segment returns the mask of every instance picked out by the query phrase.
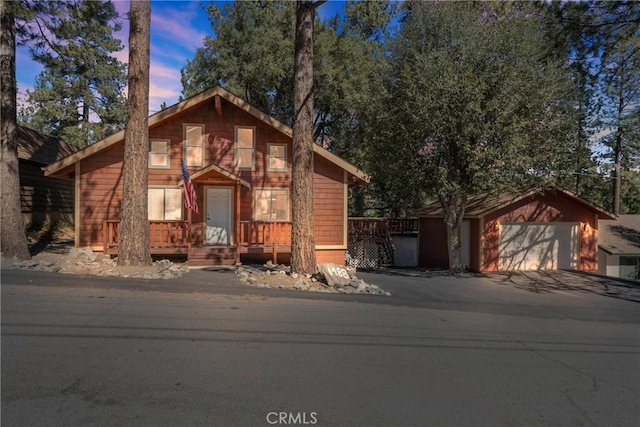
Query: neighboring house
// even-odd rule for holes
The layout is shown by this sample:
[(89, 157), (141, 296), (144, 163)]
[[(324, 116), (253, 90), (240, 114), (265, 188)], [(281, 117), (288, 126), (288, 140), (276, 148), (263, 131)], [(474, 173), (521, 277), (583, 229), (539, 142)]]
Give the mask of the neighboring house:
[(53, 137), (46, 136), (24, 126), (18, 126), (17, 133), (22, 216), (25, 223), (38, 225), (47, 222), (65, 221), (73, 223), (74, 201), (74, 187), (72, 181), (46, 177), (42, 168), (77, 151), (77, 147)]
[[(506, 195), (499, 196), (481, 195), (469, 197), (461, 228), (462, 262), (471, 270), (485, 272), (524, 270), (574, 269), (591, 271), (597, 269), (598, 219), (613, 219), (614, 215), (568, 191), (557, 187), (551, 187), (542, 193), (534, 189), (525, 190), (516, 195)], [(419, 266), (429, 268), (448, 268), (447, 236), (443, 212), (437, 201), (416, 213), (419, 218)]]
[[(149, 213), (152, 254), (186, 254), (190, 265), (231, 264), (246, 254), (285, 258), (291, 251), (291, 195), (292, 129), (223, 89), (215, 87), (149, 117)], [(112, 254), (117, 252), (122, 191), (122, 175), (124, 144), (123, 130), (49, 166), (46, 170), (46, 176), (68, 177), (74, 180), (76, 191), (76, 244)], [(317, 261), (344, 264), (347, 241), (347, 213), (348, 187), (368, 182), (368, 176), (354, 166), (314, 143), (314, 205), (315, 239)], [(197, 193), (199, 213), (184, 209), (181, 158), (184, 160)]]
[(615, 277), (633, 279), (640, 279), (640, 215), (621, 215), (615, 220), (599, 220), (598, 262), (598, 273)]

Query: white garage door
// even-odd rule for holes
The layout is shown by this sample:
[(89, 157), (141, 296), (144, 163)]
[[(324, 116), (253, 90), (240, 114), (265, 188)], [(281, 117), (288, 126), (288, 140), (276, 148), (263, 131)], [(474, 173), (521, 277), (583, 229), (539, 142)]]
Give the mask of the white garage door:
[(539, 224), (518, 223), (516, 224), (504, 224), (500, 226), (500, 248), (499, 267), (501, 271), (518, 270), (541, 270), (564, 269), (578, 269), (578, 224), (573, 223)]

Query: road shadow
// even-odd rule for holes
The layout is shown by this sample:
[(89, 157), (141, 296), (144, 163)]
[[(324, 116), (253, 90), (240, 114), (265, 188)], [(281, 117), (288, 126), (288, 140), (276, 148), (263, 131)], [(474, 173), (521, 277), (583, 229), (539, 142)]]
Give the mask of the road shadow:
[(588, 293), (640, 303), (640, 282), (629, 280), (613, 278), (582, 271), (556, 270), (554, 271), (524, 271), (486, 274), (486, 277), (493, 282), (500, 285), (512, 286), (529, 292), (541, 294), (553, 293), (558, 291)]
[(425, 270), (410, 268), (383, 268), (375, 269), (357, 268), (357, 273), (363, 273), (394, 277), (409, 277), (432, 278), (445, 278), (449, 277), (453, 279), (458, 278), (486, 277), (486, 275), (482, 273), (469, 272), (465, 272), (457, 274), (453, 274), (448, 270)]

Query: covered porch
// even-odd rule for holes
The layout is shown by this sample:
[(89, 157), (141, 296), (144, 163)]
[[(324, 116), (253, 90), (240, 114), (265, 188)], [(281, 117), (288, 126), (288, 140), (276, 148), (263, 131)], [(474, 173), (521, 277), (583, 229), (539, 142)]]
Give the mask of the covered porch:
[[(240, 261), (240, 254), (266, 255), (270, 256), (273, 262), (277, 264), (279, 255), (291, 253), (291, 222), (239, 221), (237, 238), (229, 244), (192, 244), (199, 240), (193, 236), (191, 222), (184, 220), (174, 221), (149, 221), (150, 251), (151, 255), (186, 255), (190, 265), (218, 265), (233, 264)], [(104, 253), (108, 255), (117, 255), (120, 238), (120, 220), (106, 220), (103, 225)]]

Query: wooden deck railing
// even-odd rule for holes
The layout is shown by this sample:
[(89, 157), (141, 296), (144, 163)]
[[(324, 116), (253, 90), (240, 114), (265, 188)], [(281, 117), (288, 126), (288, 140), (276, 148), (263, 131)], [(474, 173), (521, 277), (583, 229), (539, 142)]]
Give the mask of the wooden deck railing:
[(418, 227), (418, 218), (397, 218), (392, 219), (388, 218), (353, 218), (348, 218), (348, 234), (350, 238), (361, 241), (378, 241), (385, 240), (388, 234), (398, 234), (417, 233)]
[(395, 218), (393, 219), (388, 219), (388, 226), (390, 234), (406, 234), (417, 233), (418, 229), (418, 218)]
[[(189, 233), (190, 235), (190, 226), (188, 221), (175, 220), (175, 221), (155, 221), (149, 221), (150, 252), (153, 254), (170, 253), (188, 253), (190, 246)], [(104, 254), (116, 254), (118, 249), (120, 237), (120, 220), (108, 220), (104, 222), (103, 234), (104, 238)]]
[(268, 222), (246, 221), (240, 221), (240, 234), (238, 242), (239, 246), (253, 246), (257, 245), (264, 246), (282, 246), (291, 245), (291, 222)]
[(417, 219), (398, 219), (376, 218), (348, 218), (348, 239), (350, 243), (370, 243), (378, 246), (384, 264), (392, 264), (394, 260), (394, 254), (396, 249), (392, 239), (391, 234), (402, 234), (412, 232), (417, 229), (418, 224)]
[(348, 218), (348, 235), (350, 240), (358, 241), (381, 242), (387, 239), (389, 235), (388, 221), (383, 218)]

